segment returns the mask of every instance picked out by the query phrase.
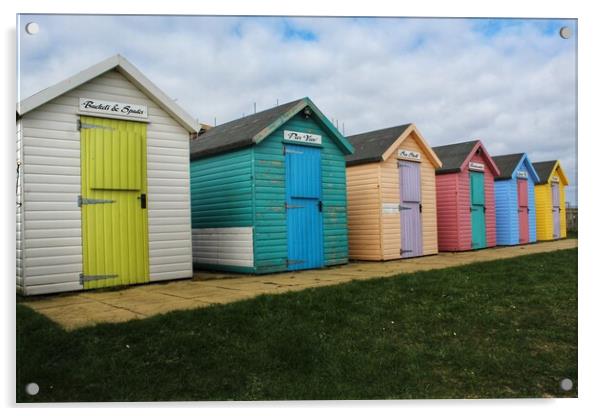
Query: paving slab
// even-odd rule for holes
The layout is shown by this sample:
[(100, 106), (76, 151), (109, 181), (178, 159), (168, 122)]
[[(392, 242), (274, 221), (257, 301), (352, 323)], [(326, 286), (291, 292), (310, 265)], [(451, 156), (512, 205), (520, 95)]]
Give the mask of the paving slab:
[(199, 271), (192, 279), (153, 283), (114, 290), (90, 291), (28, 298), (23, 303), (69, 330), (102, 323), (117, 323), (180, 310), (199, 308), (234, 302), (255, 297), (264, 294), (278, 294), (358, 280), (386, 277), (423, 270), (439, 269), (479, 262), (577, 247), (577, 239), (566, 239), (557, 241), (536, 243), (523, 246), (501, 247), (461, 253), (443, 253), (433, 256), (382, 262), (352, 262), (346, 265), (308, 271), (288, 272), (257, 276), (218, 272)]

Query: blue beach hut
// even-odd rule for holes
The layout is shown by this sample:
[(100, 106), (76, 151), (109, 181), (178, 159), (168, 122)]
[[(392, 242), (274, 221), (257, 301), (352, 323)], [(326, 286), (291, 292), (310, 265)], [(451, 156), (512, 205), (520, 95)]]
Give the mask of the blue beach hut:
[(493, 158), (500, 171), (500, 175), (496, 176), (494, 184), (495, 189), (497, 245), (514, 245), (531, 243), (536, 241), (536, 218), (534, 185), (539, 181), (539, 177), (525, 152), (524, 153), (495, 156)]

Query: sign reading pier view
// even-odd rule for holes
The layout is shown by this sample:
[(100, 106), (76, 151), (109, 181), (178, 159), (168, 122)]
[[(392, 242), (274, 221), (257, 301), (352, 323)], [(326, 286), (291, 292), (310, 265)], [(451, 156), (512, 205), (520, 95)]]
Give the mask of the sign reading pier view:
[(411, 161), (420, 161), (421, 159), (421, 154), (418, 152), (409, 150), (401, 149), (398, 152), (398, 157), (399, 159), (403, 159)]
[(312, 144), (322, 144), (322, 136), (308, 133), (284, 130), (284, 139), (290, 141)]
[(485, 170), (485, 166), (483, 163), (473, 162), (469, 162), (469, 168), (470, 170), (479, 171), (483, 171)]
[(121, 103), (117, 102), (86, 98), (79, 98), (79, 107), (80, 111), (91, 113), (105, 114), (110, 115), (143, 119), (147, 119), (148, 115), (147, 105)]

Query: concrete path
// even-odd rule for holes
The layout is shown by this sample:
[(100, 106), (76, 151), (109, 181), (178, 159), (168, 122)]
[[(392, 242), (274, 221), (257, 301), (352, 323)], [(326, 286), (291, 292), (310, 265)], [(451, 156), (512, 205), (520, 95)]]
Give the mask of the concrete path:
[(577, 247), (577, 239), (567, 239), (551, 242), (545, 242), (522, 246), (495, 248), (463, 253), (444, 253), (434, 256), (384, 262), (353, 262), (347, 265), (315, 270), (280, 273), (260, 276), (207, 272), (197, 272), (192, 280), (183, 280), (141, 285), (113, 291), (90, 291), (29, 298), (23, 303), (70, 330), (99, 323), (112, 322), (122, 322), (134, 319), (139, 319), (175, 310), (189, 309), (233, 302), (254, 297), (263, 294), (275, 294), (360, 280), (396, 275), (402, 273), (444, 268), (478, 262), (508, 258), (524, 255)]

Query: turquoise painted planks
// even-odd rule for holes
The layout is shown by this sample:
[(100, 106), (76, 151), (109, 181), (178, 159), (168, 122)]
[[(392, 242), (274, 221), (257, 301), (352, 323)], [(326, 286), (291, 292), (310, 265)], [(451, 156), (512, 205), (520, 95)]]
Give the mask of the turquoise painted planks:
[(192, 161), (190, 169), (191, 189), (192, 228), (241, 227), (253, 225), (252, 188), (252, 168), (251, 147), (235, 151)]
[[(299, 114), (281, 126), (254, 148), (254, 166), (256, 179), (255, 196), (256, 205), (255, 224), (255, 241), (256, 271), (262, 273), (286, 270), (287, 246), (286, 212), (284, 208), (285, 195), (283, 139), (285, 130), (301, 131), (321, 135), (323, 139), (321, 151), (324, 252), (324, 265), (342, 264), (348, 261), (345, 160), (341, 149), (330, 139), (329, 134), (312, 118), (306, 119)], [(270, 210), (269, 215), (263, 214), (266, 210)]]

